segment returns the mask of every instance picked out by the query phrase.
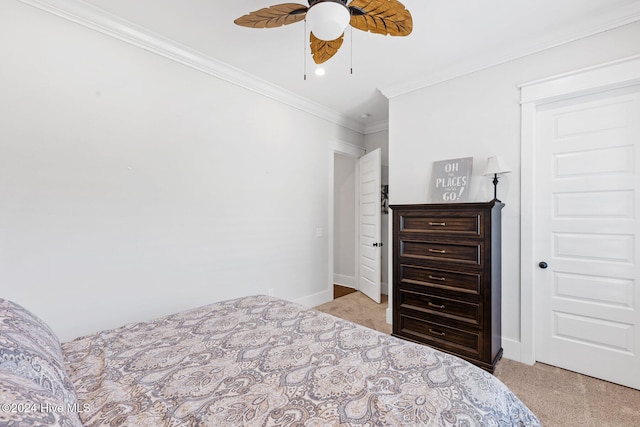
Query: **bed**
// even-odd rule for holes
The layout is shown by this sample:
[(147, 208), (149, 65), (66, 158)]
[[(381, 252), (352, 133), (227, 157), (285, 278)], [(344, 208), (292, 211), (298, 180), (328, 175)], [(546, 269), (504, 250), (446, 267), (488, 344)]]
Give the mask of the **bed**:
[(506, 386), (490, 374), (460, 359), (425, 346), (405, 341), (287, 301), (267, 296), (252, 296), (216, 303), (146, 322), (130, 324), (60, 344), (51, 328), (23, 307), (0, 298), (0, 425), (26, 426), (323, 426), (539, 426), (537, 418)]

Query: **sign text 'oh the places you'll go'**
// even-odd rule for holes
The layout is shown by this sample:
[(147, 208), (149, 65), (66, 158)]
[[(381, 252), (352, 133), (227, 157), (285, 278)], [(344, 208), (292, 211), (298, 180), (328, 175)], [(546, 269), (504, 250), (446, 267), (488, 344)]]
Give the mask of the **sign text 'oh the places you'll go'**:
[(437, 203), (448, 202), (463, 202), (469, 199), (468, 197), (473, 159), (472, 157), (437, 161), (433, 163), (432, 183), (431, 187), (430, 198), (431, 202)]

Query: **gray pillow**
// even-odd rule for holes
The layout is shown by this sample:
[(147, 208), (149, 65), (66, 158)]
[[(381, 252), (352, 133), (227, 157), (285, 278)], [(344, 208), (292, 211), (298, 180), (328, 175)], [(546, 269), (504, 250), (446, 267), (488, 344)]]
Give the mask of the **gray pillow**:
[(59, 340), (51, 328), (40, 319), (16, 303), (0, 298), (0, 372), (10, 372), (29, 380), (62, 401), (66, 405), (77, 405), (77, 400), (74, 388), (66, 372)]

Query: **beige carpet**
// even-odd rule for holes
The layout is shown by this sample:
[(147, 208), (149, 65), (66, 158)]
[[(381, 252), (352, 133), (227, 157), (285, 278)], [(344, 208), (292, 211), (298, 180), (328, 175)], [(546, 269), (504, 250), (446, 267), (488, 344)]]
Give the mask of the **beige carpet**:
[(388, 305), (387, 300), (387, 296), (383, 294), (383, 299), (381, 304), (376, 303), (361, 292), (357, 291), (314, 308), (324, 312), (368, 327), (388, 334), (392, 332), (392, 326), (386, 323), (386, 312)]
[[(640, 427), (640, 391), (621, 386), (540, 363), (530, 366), (503, 358), (497, 365), (495, 375), (509, 387), (538, 417), (545, 427), (563, 426), (574, 427)], [(387, 300), (377, 304), (361, 293), (356, 292), (319, 306), (316, 309), (386, 333), (391, 333), (391, 326), (386, 323)]]

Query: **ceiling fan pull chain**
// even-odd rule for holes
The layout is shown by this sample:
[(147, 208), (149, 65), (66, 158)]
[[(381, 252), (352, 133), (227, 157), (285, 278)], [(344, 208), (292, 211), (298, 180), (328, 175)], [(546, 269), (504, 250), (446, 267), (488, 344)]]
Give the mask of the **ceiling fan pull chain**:
[(303, 66), (304, 80), (306, 81), (307, 78), (306, 73), (306, 43), (307, 25), (307, 21), (308, 20), (304, 19), (304, 23), (303, 44)]
[(352, 76), (353, 72), (353, 28), (352, 26), (348, 27), (350, 28), (350, 73)]

